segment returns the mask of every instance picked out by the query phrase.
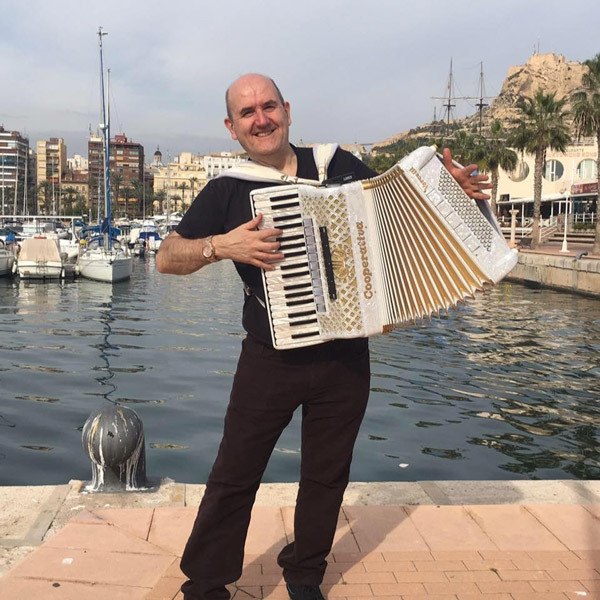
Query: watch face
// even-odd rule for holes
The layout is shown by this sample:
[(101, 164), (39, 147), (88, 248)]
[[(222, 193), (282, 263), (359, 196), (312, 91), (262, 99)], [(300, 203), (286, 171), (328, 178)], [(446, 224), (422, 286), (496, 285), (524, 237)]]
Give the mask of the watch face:
[(203, 249), (203, 256), (208, 259), (209, 258), (211, 258), (213, 254), (213, 251), (212, 246), (208, 245), (206, 245)]

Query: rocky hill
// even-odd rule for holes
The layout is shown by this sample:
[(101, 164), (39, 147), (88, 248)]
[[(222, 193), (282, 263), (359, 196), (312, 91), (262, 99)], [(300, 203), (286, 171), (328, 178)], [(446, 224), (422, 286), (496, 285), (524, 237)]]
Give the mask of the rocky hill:
[[(559, 54), (533, 54), (524, 65), (510, 67), (499, 94), (483, 112), (483, 128), (487, 128), (496, 119), (508, 124), (519, 114), (516, 105), (519, 98), (525, 96), (533, 96), (538, 89), (543, 89), (547, 93), (556, 93), (556, 98), (570, 97), (572, 93), (581, 88), (582, 77), (588, 68), (577, 61), (569, 61), (563, 56)], [(374, 145), (374, 149), (390, 145), (398, 140), (439, 135), (441, 122), (420, 126), (407, 132), (397, 134), (379, 143)], [(479, 126), (479, 114), (455, 120), (455, 126), (459, 129), (470, 131)]]

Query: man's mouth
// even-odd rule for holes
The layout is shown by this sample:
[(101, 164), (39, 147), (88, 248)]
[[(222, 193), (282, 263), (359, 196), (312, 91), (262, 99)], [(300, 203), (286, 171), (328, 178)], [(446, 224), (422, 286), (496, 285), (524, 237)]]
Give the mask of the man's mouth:
[(264, 131), (255, 133), (255, 136), (258, 137), (266, 137), (272, 134), (274, 130), (270, 130), (268, 131)]

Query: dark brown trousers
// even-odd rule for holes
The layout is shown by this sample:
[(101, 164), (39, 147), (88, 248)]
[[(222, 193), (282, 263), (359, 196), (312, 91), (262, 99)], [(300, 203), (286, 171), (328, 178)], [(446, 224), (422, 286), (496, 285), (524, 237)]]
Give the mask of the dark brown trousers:
[(325, 559), (331, 549), (344, 491), (348, 483), (353, 448), (368, 400), (370, 377), (367, 339), (339, 340), (312, 347), (277, 352), (249, 337), (244, 340), (225, 420), (223, 438), (189, 539), (181, 561), (181, 569), (189, 579), (182, 587), (186, 600), (221, 600), (229, 597), (223, 586), (239, 579), (242, 569), (244, 548), (252, 507), (262, 476), (277, 440), (298, 407), (302, 406), (302, 437), (300, 481), (294, 520), (295, 539), (280, 552), (278, 559), (287, 583), (317, 585), (321, 583), (327, 564)]

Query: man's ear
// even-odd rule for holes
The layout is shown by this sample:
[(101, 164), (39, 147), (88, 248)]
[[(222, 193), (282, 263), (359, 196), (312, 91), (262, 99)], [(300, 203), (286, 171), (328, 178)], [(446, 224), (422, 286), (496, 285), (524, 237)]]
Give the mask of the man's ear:
[(292, 125), (291, 110), (289, 102), (285, 101), (284, 104), (284, 109), (285, 109), (288, 116), (288, 126)]
[(235, 134), (233, 122), (228, 117), (224, 119), (224, 123), (227, 129), (228, 129), (233, 140), (237, 141), (237, 135)]

